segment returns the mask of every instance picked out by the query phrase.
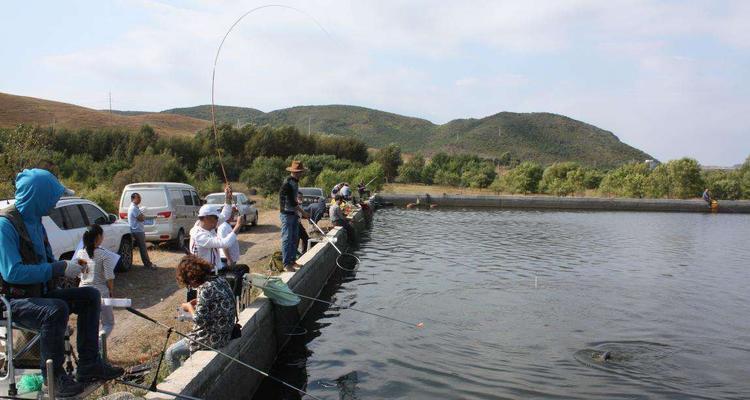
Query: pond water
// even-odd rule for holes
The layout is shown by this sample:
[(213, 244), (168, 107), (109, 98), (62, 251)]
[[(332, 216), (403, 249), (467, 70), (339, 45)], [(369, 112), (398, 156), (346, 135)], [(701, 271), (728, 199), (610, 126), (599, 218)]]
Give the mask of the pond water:
[[(491, 399), (514, 398), (626, 399), (649, 398), (748, 398), (750, 390), (750, 216), (711, 214), (439, 210), (421, 211), (390, 209), (377, 212), (371, 229), (357, 253), (362, 262), (357, 273), (338, 274), (321, 295), (327, 300), (423, 325), (422, 329), (344, 308), (315, 306), (302, 323), (308, 334), (294, 337), (278, 360), (271, 374), (300, 386), (320, 399)], [(266, 380), (254, 399), (300, 398), (299, 394)]]

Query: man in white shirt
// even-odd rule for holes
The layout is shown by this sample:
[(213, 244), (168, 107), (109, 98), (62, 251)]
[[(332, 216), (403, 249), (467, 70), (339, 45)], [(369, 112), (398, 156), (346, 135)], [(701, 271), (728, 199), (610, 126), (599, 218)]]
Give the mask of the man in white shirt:
[(216, 229), (221, 215), (217, 210), (215, 205), (210, 205), (206, 204), (201, 207), (198, 214), (199, 222), (190, 230), (190, 239), (189, 248), (191, 253), (202, 258), (212, 264), (216, 273), (224, 268), (221, 258), (220, 249), (229, 248), (236, 244), (237, 240), (237, 233), (243, 224), (243, 218), (240, 218), (234, 228), (223, 238), (217, 234)]
[(151, 262), (148, 253), (145, 239), (144, 222), (145, 218), (139, 206), (141, 202), (141, 197), (139, 193), (133, 193), (131, 196), (131, 203), (128, 210), (128, 223), (130, 227), (132, 237), (139, 248), (140, 254), (144, 267), (152, 269), (156, 269), (156, 265)]
[[(234, 280), (229, 280), (230, 284), (233, 288), (235, 295), (239, 295), (242, 287), (242, 279), (245, 274), (250, 272), (249, 266), (243, 264), (239, 264), (240, 252), (239, 241), (235, 240), (229, 247), (219, 249), (224, 268), (219, 270), (219, 274), (230, 274), (234, 276)], [(217, 231), (219, 238), (223, 239), (233, 234), (233, 229), (228, 221), (230, 220), (236, 208), (231, 205), (232, 193), (231, 189), (228, 185), (225, 189), (226, 197), (226, 203), (222, 210)], [(241, 226), (245, 222), (239, 217), (236, 222), (236, 226)]]

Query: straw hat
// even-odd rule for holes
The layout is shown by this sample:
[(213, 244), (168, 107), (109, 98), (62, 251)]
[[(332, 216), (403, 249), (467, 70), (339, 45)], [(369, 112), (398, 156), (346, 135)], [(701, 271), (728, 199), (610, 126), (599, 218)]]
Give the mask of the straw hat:
[(302, 161), (297, 160), (293, 160), (290, 167), (287, 167), (286, 170), (290, 172), (301, 172), (306, 171), (306, 169), (303, 165)]

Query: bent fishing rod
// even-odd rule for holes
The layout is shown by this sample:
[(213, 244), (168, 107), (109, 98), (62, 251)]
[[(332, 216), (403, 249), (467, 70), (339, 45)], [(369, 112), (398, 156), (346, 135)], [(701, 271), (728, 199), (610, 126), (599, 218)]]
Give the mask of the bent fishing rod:
[(126, 310), (138, 316), (173, 332), (191, 342), (210, 350), (252, 370), (263, 376), (294, 390), (303, 395), (309, 396), (314, 399), (318, 400), (322, 400), (322, 399), (292, 385), (261, 370), (232, 356), (206, 344), (194, 339), (170, 326), (150, 317), (147, 315), (131, 307), (127, 307)]
[[(423, 328), (425, 323), (421, 322), (416, 323), (402, 320), (388, 316), (364, 310), (356, 308), (349, 306), (342, 305), (337, 303), (324, 300), (314, 297), (307, 296), (292, 292), (297, 296), (313, 301), (319, 302), (327, 305), (355, 311), (382, 318), (401, 323), (407, 325), (411, 327)], [(263, 286), (254, 285), (254, 286), (265, 290), (270, 290), (279, 293), (287, 293), (280, 289), (267, 286), (263, 285)]]

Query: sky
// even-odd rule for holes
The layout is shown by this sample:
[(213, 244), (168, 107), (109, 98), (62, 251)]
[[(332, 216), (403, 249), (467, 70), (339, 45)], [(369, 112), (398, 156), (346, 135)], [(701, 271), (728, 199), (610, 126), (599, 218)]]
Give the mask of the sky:
[[(247, 14), (228, 35), (217, 61), (215, 89), (215, 104), (251, 107), (266, 111), (300, 105), (347, 104), (363, 106), (444, 123), (457, 118), (480, 118), (503, 111), (559, 113), (609, 130), (625, 142), (663, 161), (688, 156), (698, 159), (702, 164), (727, 166), (743, 162), (750, 152), (750, 1), (557, 0), (553, 1), (344, 1), (310, 0), (279, 3), (294, 8), (266, 7)], [(114, 109), (153, 111), (211, 103), (211, 74), (217, 48), (228, 28), (246, 12), (269, 3), (259, 1), (69, 0), (61, 1), (4, 2), (0, 7), (0, 92), (51, 99), (98, 109), (108, 109), (110, 92)]]

